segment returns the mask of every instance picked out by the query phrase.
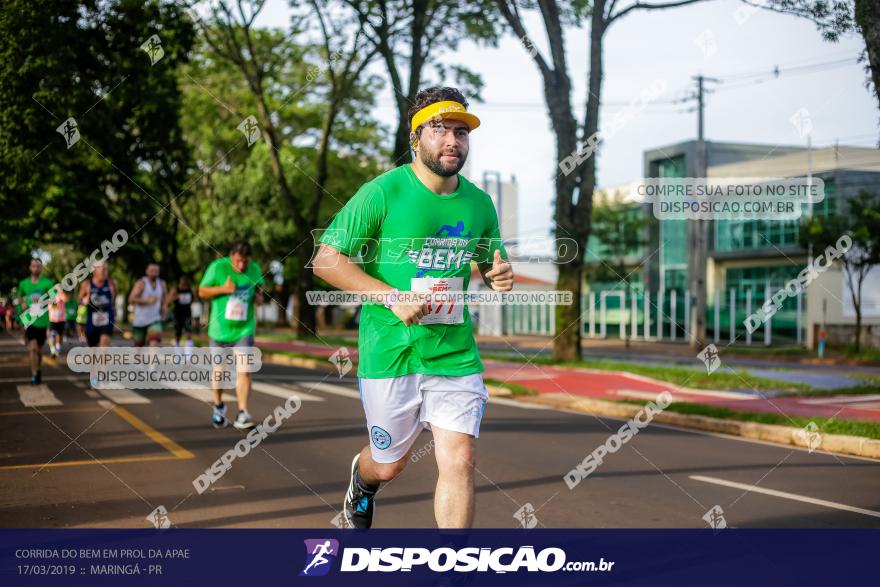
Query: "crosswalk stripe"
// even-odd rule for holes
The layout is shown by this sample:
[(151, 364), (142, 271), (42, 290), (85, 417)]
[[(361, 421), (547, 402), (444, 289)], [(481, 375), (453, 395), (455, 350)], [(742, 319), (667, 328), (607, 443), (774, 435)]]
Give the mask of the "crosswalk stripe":
[(77, 378), (72, 376), (68, 376), (67, 379), (69, 381), (75, 386), (83, 389), (87, 387), (87, 384), (83, 381)]
[(311, 401), (322, 402), (326, 400), (322, 397), (307, 393), (300, 390), (259, 381), (252, 381), (252, 390), (285, 399), (294, 396), (299, 397), (301, 401)]
[(17, 390), (21, 401), (27, 407), (58, 406), (63, 405), (46, 384), (41, 384), (37, 385), (18, 385)]
[(151, 400), (129, 389), (100, 389), (99, 393), (116, 404), (147, 404), (151, 403)]

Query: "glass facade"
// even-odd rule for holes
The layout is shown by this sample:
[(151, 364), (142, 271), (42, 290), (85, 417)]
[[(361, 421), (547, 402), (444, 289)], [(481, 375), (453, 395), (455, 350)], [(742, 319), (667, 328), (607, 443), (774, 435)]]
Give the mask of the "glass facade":
[[(767, 286), (769, 285), (770, 296), (784, 287), (789, 280), (796, 278), (803, 265), (757, 266), (730, 268), (725, 271), (725, 289), (720, 293), (722, 304), (726, 306), (730, 290), (734, 289), (736, 293), (736, 306), (739, 314), (746, 315), (747, 292), (751, 290), (751, 312), (757, 311), (767, 298)], [(785, 297), (781, 307), (773, 316), (772, 323), (775, 335), (795, 337), (797, 320), (797, 297)], [(763, 329), (755, 334), (755, 338), (763, 338)]]
[[(687, 288), (687, 220), (662, 220), (660, 224), (659, 236), (660, 242), (660, 262), (661, 282), (665, 289), (680, 288)], [(658, 178), (682, 178), (686, 176), (685, 156), (682, 155), (668, 158), (658, 163)]]
[[(734, 220), (719, 220), (715, 222), (715, 250), (720, 252), (754, 249), (772, 246), (788, 246), (797, 244), (800, 219), (783, 221), (757, 220), (748, 221)], [(822, 202), (813, 204), (813, 215), (826, 216), (837, 214), (837, 201), (835, 185), (832, 179), (826, 179), (825, 184), (825, 197)]]

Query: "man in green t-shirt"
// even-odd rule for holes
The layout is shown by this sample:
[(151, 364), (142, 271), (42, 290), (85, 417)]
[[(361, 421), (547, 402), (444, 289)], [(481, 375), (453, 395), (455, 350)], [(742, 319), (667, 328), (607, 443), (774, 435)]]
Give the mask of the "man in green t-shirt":
[(46, 341), (49, 324), (48, 306), (50, 301), (55, 301), (48, 295), (54, 284), (51, 280), (42, 276), (43, 262), (37, 257), (31, 259), (29, 267), (30, 275), (19, 283), (17, 293), (21, 306), (21, 311), (19, 319), (25, 327), (25, 340), (29, 351), (33, 385), (41, 383), (41, 372), (42, 348)]
[[(334, 286), (347, 291), (368, 292), (382, 302), (366, 304), (362, 309), (359, 337), (359, 381), (371, 444), (355, 455), (343, 510), (344, 519), (356, 528), (369, 528), (373, 521), (373, 501), (380, 482), (392, 480), (404, 470), (415, 438), (424, 427), (432, 430), (439, 473), (435, 499), (435, 515), (440, 528), (467, 528), (472, 524), (474, 505), (473, 477), (474, 445), (488, 396), (481, 375), (483, 369), (473, 335), (469, 313), (460, 294), (467, 291), (472, 261), (476, 262), (485, 282), (496, 291), (510, 291), (514, 276), (501, 243), (497, 215), (490, 196), (458, 174), (468, 155), (469, 133), (479, 125), (479, 119), (467, 111), (467, 101), (457, 89), (434, 87), (419, 91), (409, 114), (415, 162), (393, 169), (361, 187), (324, 233), (314, 265), (316, 274)], [(428, 294), (447, 294), (446, 302), (426, 301)], [(349, 260), (357, 255), (363, 259), (362, 266)]]
[[(257, 289), (265, 283), (259, 265), (250, 261), (252, 249), (246, 241), (238, 241), (233, 246), (229, 256), (214, 261), (208, 266), (200, 283), (198, 293), (202, 300), (211, 304), (208, 332), (212, 347), (233, 348), (254, 347), (255, 324), (254, 305), (262, 303), (262, 292)], [(247, 402), (251, 387), (251, 373), (239, 370), (236, 379), (236, 390), (239, 412), (233, 426), (244, 430), (253, 428), (255, 424), (247, 409)], [(215, 386), (212, 424), (217, 428), (228, 426), (226, 407), (222, 400), (222, 390)]]

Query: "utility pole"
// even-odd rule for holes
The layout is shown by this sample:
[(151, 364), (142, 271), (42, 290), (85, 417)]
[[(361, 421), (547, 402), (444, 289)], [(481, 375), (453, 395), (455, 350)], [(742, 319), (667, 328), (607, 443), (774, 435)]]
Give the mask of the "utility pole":
[[(688, 220), (688, 278), (691, 295), (691, 307), (687, 309), (691, 314), (689, 340), (690, 346), (695, 349), (700, 349), (705, 345), (706, 333), (707, 278), (706, 269), (708, 254), (708, 245), (709, 221), (704, 219)], [(705, 82), (719, 82), (720, 80), (698, 75), (694, 77), (697, 84), (695, 97), (697, 101), (697, 136), (694, 171), (696, 177), (705, 179), (707, 175), (707, 154), (704, 131)]]

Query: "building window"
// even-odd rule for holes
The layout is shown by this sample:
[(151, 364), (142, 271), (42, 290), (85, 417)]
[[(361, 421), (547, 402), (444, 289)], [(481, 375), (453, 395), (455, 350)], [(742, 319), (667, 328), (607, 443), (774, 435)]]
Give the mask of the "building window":
[[(776, 246), (788, 246), (798, 244), (798, 233), (801, 219), (780, 221), (766, 220), (719, 220), (715, 222), (715, 250), (720, 252), (762, 248)], [(835, 185), (833, 179), (829, 178), (825, 182), (825, 197), (822, 202), (813, 203), (813, 215), (825, 217), (835, 215), (837, 210)]]

